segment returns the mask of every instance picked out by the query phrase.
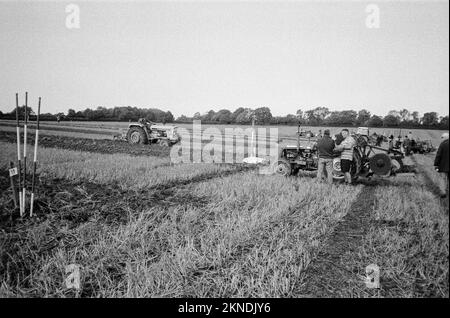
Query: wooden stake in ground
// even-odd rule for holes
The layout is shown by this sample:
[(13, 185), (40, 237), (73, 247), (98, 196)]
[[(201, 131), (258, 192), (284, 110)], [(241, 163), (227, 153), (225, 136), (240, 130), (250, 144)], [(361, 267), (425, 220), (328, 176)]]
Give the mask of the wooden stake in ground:
[(24, 164), (23, 183), (23, 212), (25, 215), (26, 207), (26, 176), (27, 172), (26, 167), (26, 160), (27, 152), (26, 154), (27, 146), (27, 106), (28, 94), (26, 91), (25, 95), (25, 99), (24, 128)]
[(21, 185), (21, 161), (20, 140), (20, 135), (19, 116), (18, 95), (16, 92), (16, 117), (17, 125), (16, 123), (17, 141), (17, 146), (18, 166), (18, 173), (19, 201), (19, 206), (20, 216), (24, 215), (23, 214), (23, 204), (22, 200), (23, 200)]
[(30, 217), (34, 216), (33, 215), (34, 200), (35, 188), (35, 182), (36, 166), (37, 158), (38, 142), (39, 124), (39, 120), (41, 101), (41, 97), (39, 97), (38, 106), (37, 118), (36, 131), (35, 139), (34, 156), (33, 165), (32, 178), (32, 182), (30, 210)]
[(17, 168), (14, 167), (14, 164), (11, 160), (10, 165), (10, 169), (9, 171), (11, 186), (13, 194), (13, 198), (15, 210), (16, 209), (18, 208), (17, 195), (17, 191), (14, 179), (14, 176), (17, 175)]

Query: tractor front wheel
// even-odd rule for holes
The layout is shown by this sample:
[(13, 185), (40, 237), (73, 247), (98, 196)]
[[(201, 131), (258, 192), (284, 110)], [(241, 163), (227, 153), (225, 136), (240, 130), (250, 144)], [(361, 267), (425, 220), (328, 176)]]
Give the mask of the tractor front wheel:
[(333, 169), (332, 173), (334, 181), (335, 180), (343, 180), (344, 178), (344, 174), (341, 170), (340, 158), (335, 158), (333, 161)]
[(144, 130), (140, 127), (130, 127), (127, 134), (127, 139), (130, 144), (146, 144), (148, 143), (148, 139)]
[(279, 160), (275, 162), (274, 167), (274, 172), (278, 174), (283, 176), (287, 176), (291, 175), (292, 171), (292, 169), (290, 163), (284, 160)]
[[(361, 159), (360, 155), (356, 152), (354, 152), (353, 159), (351, 166), (350, 175), (351, 173), (352, 182), (356, 181), (358, 179), (360, 171), (361, 171)], [(341, 170), (341, 162), (340, 158), (335, 158), (333, 161), (333, 172), (332, 170), (333, 179), (338, 181), (340, 180), (344, 180), (344, 174)]]

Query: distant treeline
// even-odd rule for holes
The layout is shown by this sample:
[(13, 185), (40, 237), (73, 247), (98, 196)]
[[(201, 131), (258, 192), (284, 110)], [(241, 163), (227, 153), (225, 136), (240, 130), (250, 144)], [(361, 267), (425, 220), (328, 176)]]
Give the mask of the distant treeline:
[(250, 124), (254, 115), (256, 123), (262, 124), (283, 125), (297, 125), (298, 123), (309, 126), (342, 126), (353, 127), (358, 126), (381, 127), (417, 128), (438, 129), (449, 129), (449, 116), (441, 117), (435, 112), (425, 112), (421, 118), (417, 111), (410, 111), (406, 109), (390, 111), (387, 115), (383, 117), (371, 114), (368, 110), (364, 109), (357, 111), (353, 110), (331, 111), (326, 107), (318, 107), (304, 111), (300, 109), (294, 114), (289, 114), (285, 116), (273, 116), (269, 108), (265, 107), (253, 109), (240, 107), (233, 112), (225, 109), (216, 112), (212, 110), (204, 114), (195, 113), (193, 117), (187, 117), (183, 115), (176, 119), (179, 122), (190, 122), (193, 120), (200, 120), (204, 123), (237, 124)]
[[(40, 114), (40, 120), (47, 121), (55, 121), (59, 119), (63, 121), (71, 120), (72, 121), (136, 121), (140, 118), (146, 118), (151, 121), (169, 123), (174, 121), (174, 115), (169, 111), (165, 112), (159, 109), (153, 108), (140, 108), (128, 106), (126, 107), (116, 107), (112, 108), (98, 107), (95, 109), (88, 108), (82, 111), (76, 111), (72, 109), (68, 110), (67, 114), (61, 113), (52, 114), (48, 113)], [(16, 119), (16, 111), (15, 109), (9, 113), (4, 114), (0, 111), (0, 118), (5, 119)], [(19, 107), (19, 115), (21, 119), (24, 116), (25, 106)], [(29, 113), (31, 110), (31, 116), (35, 115), (34, 111), (31, 107), (27, 107)]]
[[(151, 121), (167, 123), (175, 122), (182, 123), (190, 123), (194, 120), (200, 120), (206, 124), (251, 124), (254, 117), (256, 124), (285, 125), (295, 125), (299, 124), (311, 126), (342, 126), (353, 127), (357, 126), (413, 128), (440, 129), (449, 129), (449, 116), (440, 116), (435, 112), (427, 112), (420, 116), (418, 112), (405, 109), (389, 111), (385, 116), (380, 116), (370, 113), (367, 109), (357, 110), (330, 111), (327, 107), (318, 107), (304, 111), (300, 109), (294, 114), (289, 114), (285, 116), (273, 116), (269, 107), (260, 107), (255, 109), (240, 107), (233, 111), (226, 109), (217, 111), (211, 110), (203, 114), (197, 112), (191, 117), (183, 115), (175, 119), (172, 113), (155, 108), (140, 108), (128, 106), (111, 108), (99, 107), (92, 109), (88, 108), (82, 111), (68, 110), (67, 114), (62, 113), (54, 114), (46, 113), (41, 115), (41, 120), (50, 121), (54, 120), (91, 121), (136, 121), (140, 118), (145, 118)], [(0, 113), (0, 119), (15, 119), (15, 109), (8, 113)], [(23, 119), (24, 105), (20, 110), (20, 115)], [(28, 110), (34, 115), (33, 111), (29, 106)]]

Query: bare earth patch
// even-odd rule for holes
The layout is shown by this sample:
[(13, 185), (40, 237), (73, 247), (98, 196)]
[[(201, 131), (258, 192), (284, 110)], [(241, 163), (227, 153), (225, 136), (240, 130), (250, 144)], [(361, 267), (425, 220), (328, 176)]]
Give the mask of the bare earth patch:
[[(45, 147), (84, 151), (110, 154), (117, 153), (123, 153), (138, 156), (160, 156), (165, 157), (169, 156), (170, 148), (161, 146), (156, 144), (148, 145), (143, 145), (139, 144), (133, 145), (123, 141), (117, 141), (102, 139), (96, 139), (80, 138), (60, 136), (54, 136), (46, 135), (39, 138), (39, 145)], [(15, 143), (17, 138), (15, 132), (10, 132), (0, 131), (0, 141)], [(28, 144), (34, 145), (34, 141), (35, 135), (30, 133), (27, 138)]]

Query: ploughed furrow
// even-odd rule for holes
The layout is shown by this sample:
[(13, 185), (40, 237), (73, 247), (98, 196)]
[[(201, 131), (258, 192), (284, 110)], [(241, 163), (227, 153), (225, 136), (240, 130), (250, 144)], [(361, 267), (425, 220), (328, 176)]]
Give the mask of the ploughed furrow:
[[(45, 147), (65, 149), (101, 153), (109, 154), (118, 153), (122, 153), (137, 156), (149, 156), (168, 157), (170, 153), (170, 148), (161, 146), (157, 144), (145, 145), (138, 144), (134, 145), (128, 144), (127, 142), (102, 139), (94, 139), (48, 135), (41, 134), (39, 141), (39, 145)], [(0, 131), (0, 141), (15, 143), (17, 139), (15, 132), (10, 132)], [(27, 144), (34, 145), (35, 133), (29, 133), (27, 139)], [(23, 133), (21, 138), (23, 141)]]
[[(77, 237), (73, 235), (73, 231), (83, 231), (83, 227), (91, 230), (96, 227), (99, 231), (106, 226), (115, 229), (121, 225), (127, 224), (144, 211), (151, 214), (157, 225), (167, 217), (167, 213), (171, 207), (186, 209), (205, 208), (210, 202), (210, 198), (206, 195), (193, 192), (190, 183), (199, 183), (203, 181), (243, 172), (249, 169), (243, 168), (215, 175), (209, 174), (202, 175), (189, 182), (185, 181), (181, 184), (172, 182), (154, 188), (142, 189), (137, 191), (123, 189), (117, 184), (106, 185), (89, 182), (73, 182), (63, 179), (42, 180), (38, 187), (38, 194), (35, 203), (34, 217), (21, 219), (14, 207), (12, 196), (9, 186), (9, 176), (7, 171), (0, 171), (0, 277), (4, 278), (6, 283), (26, 289), (32, 289), (33, 285), (28, 281), (35, 266), (31, 260), (36, 257), (42, 259), (53, 254), (56, 248), (63, 246), (69, 250), (81, 246), (85, 247), (93, 242), (82, 241)], [(36, 229), (42, 228), (43, 232), (39, 234), (41, 242), (35, 246), (33, 237), (27, 233), (30, 228)], [(90, 288), (86, 282), (83, 291), (88, 297)], [(25, 251), (32, 253), (32, 257), (25, 255)], [(92, 292), (99, 288), (92, 286)], [(21, 248), (28, 245), (28, 249)], [(95, 240), (94, 234), (91, 240)]]
[(371, 223), (372, 213), (375, 202), (375, 187), (372, 185), (366, 185), (359, 194), (353, 203), (349, 211), (342, 220), (335, 228), (333, 232), (325, 241), (322, 248), (316, 257), (312, 261), (305, 272), (297, 294), (298, 297), (339, 297), (348, 296), (350, 292), (354, 291), (354, 296), (362, 296), (360, 292), (365, 293), (361, 268), (354, 268), (353, 266), (356, 262), (352, 260), (358, 257), (358, 250), (364, 237), (368, 231)]
[[(79, 181), (75, 182), (64, 179), (41, 180), (37, 187), (37, 194), (35, 204), (36, 208), (35, 213), (37, 218), (58, 217), (65, 219), (76, 225), (94, 218), (103, 220), (109, 223), (113, 222), (126, 223), (131, 214), (147, 209), (158, 207), (164, 208), (176, 205), (196, 205), (206, 203), (205, 198), (196, 197), (187, 186), (216, 178), (220, 178), (253, 170), (254, 168), (241, 165), (235, 167), (235, 169), (212, 173), (205, 173), (195, 176), (191, 179), (178, 181), (172, 180), (158, 185), (137, 190), (125, 189), (118, 183), (102, 184), (86, 181)], [(0, 181), (2, 192), (0, 220), (0, 224), (5, 224), (17, 218), (17, 213), (12, 214), (14, 209), (11, 190), (9, 188), (9, 177), (6, 170), (0, 173)], [(37, 175), (38, 180), (42, 179)]]
[[(109, 129), (100, 129), (80, 128), (76, 128), (65, 126), (48, 125), (44, 124), (40, 124), (40, 129), (56, 131), (73, 132), (92, 134), (106, 135), (110, 134), (112, 136), (115, 134), (119, 133), (119, 130)], [(12, 127), (16, 127), (16, 123), (12, 123), (2, 122), (0, 124), (3, 126)], [(28, 129), (35, 129), (36, 127), (37, 126), (33, 123), (28, 123), (27, 125)]]
[(183, 180), (172, 180), (163, 184), (160, 184), (150, 187), (150, 190), (162, 191), (168, 189), (202, 182), (217, 178), (221, 178), (249, 171), (256, 171), (257, 168), (254, 166), (249, 166), (242, 164), (233, 164), (235, 165), (227, 164), (216, 164), (220, 165), (233, 167), (233, 169), (216, 172), (206, 172), (195, 176), (189, 179)]

